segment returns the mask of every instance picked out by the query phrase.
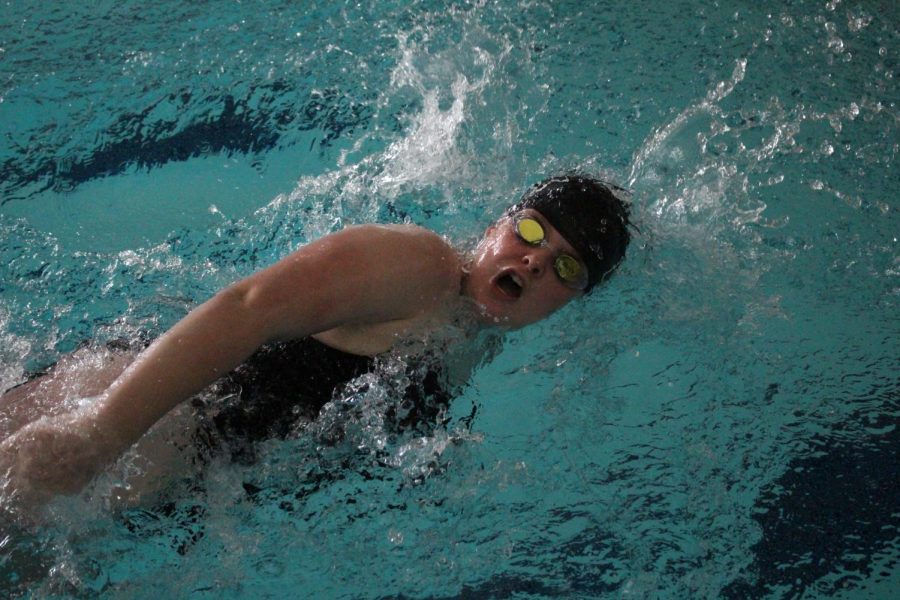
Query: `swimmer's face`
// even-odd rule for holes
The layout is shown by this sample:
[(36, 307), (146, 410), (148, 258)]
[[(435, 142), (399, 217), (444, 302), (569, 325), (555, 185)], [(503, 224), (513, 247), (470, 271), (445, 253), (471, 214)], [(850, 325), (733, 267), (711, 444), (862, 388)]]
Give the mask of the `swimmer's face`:
[(516, 232), (514, 218), (507, 215), (490, 227), (476, 250), (464, 283), (464, 293), (475, 301), (486, 321), (510, 328), (517, 328), (541, 320), (583, 293), (566, 285), (554, 271), (554, 263), (560, 254), (566, 254), (580, 260), (578, 253), (538, 211), (525, 208), (519, 215), (532, 217), (544, 227), (546, 245), (532, 245), (525, 242)]

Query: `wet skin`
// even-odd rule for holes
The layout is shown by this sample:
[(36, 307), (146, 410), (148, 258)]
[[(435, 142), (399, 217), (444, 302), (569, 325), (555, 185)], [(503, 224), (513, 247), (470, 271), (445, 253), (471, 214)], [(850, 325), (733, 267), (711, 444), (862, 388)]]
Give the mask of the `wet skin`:
[(516, 234), (513, 218), (506, 216), (489, 228), (467, 266), (463, 282), (463, 293), (475, 301), (487, 321), (511, 328), (517, 328), (543, 319), (583, 293), (565, 285), (554, 271), (553, 262), (562, 253), (571, 255), (583, 263), (578, 253), (552, 225), (537, 210), (525, 209), (520, 214), (536, 218), (544, 228), (547, 244), (539, 246), (529, 245)]

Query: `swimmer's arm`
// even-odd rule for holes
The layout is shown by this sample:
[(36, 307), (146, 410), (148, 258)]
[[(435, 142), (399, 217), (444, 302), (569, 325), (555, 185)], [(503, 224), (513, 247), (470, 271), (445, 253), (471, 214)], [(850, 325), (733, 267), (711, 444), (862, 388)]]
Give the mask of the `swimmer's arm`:
[(332, 234), (297, 251), (276, 264), (229, 287), (191, 312), (138, 357), (98, 400), (84, 411), (31, 423), (0, 444), (0, 470), (42, 496), (77, 492), (105, 465), (113, 461), (171, 409), (244, 361), (261, 345), (270, 341), (303, 337), (344, 325), (386, 322), (414, 317), (436, 309), (459, 294), (459, 264), (455, 252), (434, 234), (418, 228), (363, 226)]
[(226, 289), (190, 313), (148, 349), (111, 387), (98, 415), (102, 423), (118, 434), (123, 451), (169, 410), (246, 360), (260, 346), (271, 341), (301, 338), (344, 325), (380, 323), (412, 317), (440, 306), (458, 294), (459, 271), (457, 254), (437, 235), (417, 227), (360, 226), (343, 230), (308, 245), (270, 267)]

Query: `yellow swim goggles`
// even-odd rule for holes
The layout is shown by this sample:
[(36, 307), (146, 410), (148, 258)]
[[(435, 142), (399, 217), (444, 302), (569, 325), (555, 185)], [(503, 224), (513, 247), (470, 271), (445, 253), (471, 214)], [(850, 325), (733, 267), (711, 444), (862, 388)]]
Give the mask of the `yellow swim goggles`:
[[(555, 273), (565, 286), (578, 290), (584, 290), (588, 283), (588, 273), (586, 267), (575, 257), (561, 253), (555, 259), (553, 265)], [(526, 243), (533, 246), (543, 246), (547, 244), (545, 229), (535, 218), (520, 214), (513, 217), (514, 219), (515, 231), (519, 238)]]

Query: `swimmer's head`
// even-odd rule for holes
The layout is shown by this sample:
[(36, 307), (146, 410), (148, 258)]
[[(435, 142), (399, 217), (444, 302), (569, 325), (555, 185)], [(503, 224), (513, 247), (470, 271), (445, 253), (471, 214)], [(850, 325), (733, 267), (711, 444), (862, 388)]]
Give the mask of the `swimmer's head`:
[(596, 179), (576, 174), (551, 177), (533, 186), (517, 204), (508, 209), (507, 214), (513, 214), (528, 208), (538, 211), (569, 243), (579, 254), (588, 269), (588, 282), (584, 292), (589, 292), (595, 285), (607, 279), (616, 269), (624, 257), (630, 239), (628, 206), (613, 191), (621, 189)]

